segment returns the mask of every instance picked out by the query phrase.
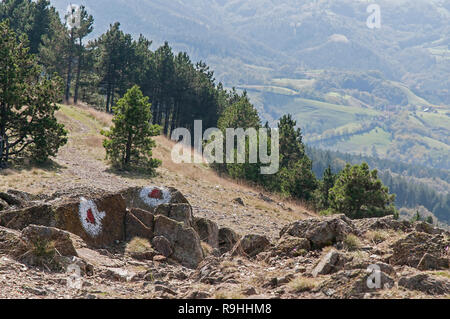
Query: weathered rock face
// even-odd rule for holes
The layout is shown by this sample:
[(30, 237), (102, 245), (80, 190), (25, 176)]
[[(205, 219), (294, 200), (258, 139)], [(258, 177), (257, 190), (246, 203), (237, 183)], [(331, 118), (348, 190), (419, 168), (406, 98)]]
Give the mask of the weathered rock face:
[(39, 199), (38, 197), (28, 193), (15, 190), (9, 190), (6, 192), (0, 192), (0, 210), (2, 210), (2, 201), (4, 206), (3, 209), (7, 209), (11, 206), (19, 207), (23, 207), (28, 203), (26, 202), (34, 201)]
[(219, 230), (218, 225), (214, 222), (205, 218), (194, 218), (195, 227), (194, 228), (197, 232), (198, 233), (201, 240), (201, 241), (205, 242), (211, 246), (213, 248), (219, 248)]
[(285, 234), (296, 237), (305, 238), (310, 241), (312, 249), (319, 249), (333, 244), (337, 242), (342, 242), (348, 234), (357, 232), (352, 221), (344, 215), (338, 215), (330, 218), (323, 219), (315, 218), (308, 219), (295, 222), (283, 228), (280, 233), (280, 238)]
[(408, 221), (403, 220), (403, 221), (396, 220), (393, 216), (389, 215), (391, 216), (387, 216), (379, 218), (369, 218), (354, 220), (353, 223), (358, 229), (364, 232), (371, 230), (387, 229), (407, 231), (411, 229), (412, 227), (411, 223)]
[(120, 192), (124, 198), (126, 202), (126, 206), (129, 208), (138, 208), (153, 212), (156, 207), (163, 204), (189, 204), (185, 197), (177, 190), (173, 188), (169, 187), (170, 188), (163, 187), (149, 186), (147, 187), (132, 187), (124, 190)]
[(173, 249), (173, 253), (172, 257), (183, 265), (190, 268), (195, 268), (203, 259), (203, 253), (199, 236), (198, 235), (193, 228), (187, 227), (181, 223), (162, 215), (155, 216), (154, 229), (154, 236), (163, 236), (170, 242)]
[(170, 257), (173, 253), (173, 252), (170, 241), (164, 237), (162, 236), (157, 236), (153, 238), (152, 242), (152, 246), (162, 255), (166, 257)]
[(66, 231), (61, 230), (56, 228), (43, 226), (31, 225), (22, 230), (22, 238), (29, 246), (40, 245), (44, 243), (51, 243), (53, 248), (57, 251), (59, 255), (66, 256), (78, 256), (76, 249), (83, 245), (83, 241), (77, 236)]
[[(125, 228), (126, 240), (130, 240), (135, 237), (145, 238), (150, 240), (153, 236), (153, 218), (154, 218), (153, 214), (147, 212), (147, 213), (137, 209), (133, 209), (132, 211), (127, 211), (125, 217)], [(135, 216), (136, 213), (139, 217)]]
[(424, 233), (413, 232), (407, 235), (396, 242), (392, 246), (394, 252), (389, 262), (394, 265), (407, 265), (421, 270), (444, 269), (449, 269), (449, 258), (444, 256), (445, 250), (450, 244), (449, 240), (442, 235), (432, 235)]
[(3, 254), (11, 256), (16, 257), (23, 255), (27, 250), (27, 246), (25, 241), (21, 237), (21, 232), (17, 231), (6, 228), (0, 226), (0, 254)]
[(155, 208), (154, 213), (156, 215), (163, 215), (171, 219), (181, 222), (183, 222), (186, 227), (194, 227), (194, 222), (193, 218), (192, 209), (190, 205), (185, 203), (180, 204), (162, 204)]
[(335, 273), (343, 268), (347, 260), (345, 256), (341, 253), (335, 250), (332, 250), (323, 257), (315, 267), (312, 272), (313, 277), (317, 277), (319, 275), (323, 275)]
[(278, 242), (274, 248), (272, 254), (274, 256), (282, 256), (295, 257), (303, 254), (311, 249), (310, 241), (304, 238), (293, 237), (289, 235), (285, 235), (280, 238)]
[(428, 274), (423, 273), (419, 274), (414, 275), (401, 277), (399, 280), (398, 285), (407, 289), (420, 291), (432, 295), (444, 295), (450, 293), (450, 280), (442, 277), (437, 277), (431, 276)]
[(264, 236), (258, 235), (254, 235), (250, 234), (245, 236), (241, 239), (239, 241), (234, 247), (231, 254), (234, 256), (240, 255), (250, 257), (250, 258), (254, 257), (268, 248), (270, 244), (269, 240)]
[(220, 253), (223, 254), (232, 250), (236, 243), (239, 241), (240, 237), (238, 234), (231, 229), (227, 228), (220, 228), (219, 231), (218, 237), (219, 247)]
[(106, 193), (90, 197), (88, 193), (84, 196), (59, 199), (39, 204), (35, 206), (20, 209), (4, 211), (0, 215), (0, 225), (17, 230), (21, 230), (30, 225), (40, 225), (57, 228), (68, 231), (81, 237), (86, 243), (95, 247), (103, 247), (111, 245), (117, 240), (123, 240), (124, 234), (124, 220), (126, 212), (125, 202), (123, 198), (120, 194), (115, 194)]

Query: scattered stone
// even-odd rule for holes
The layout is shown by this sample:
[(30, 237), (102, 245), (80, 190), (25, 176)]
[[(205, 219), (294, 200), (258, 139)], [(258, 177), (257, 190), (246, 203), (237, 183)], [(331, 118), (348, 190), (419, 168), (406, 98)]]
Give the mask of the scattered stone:
[(233, 203), (235, 203), (241, 206), (245, 206), (244, 200), (242, 198), (238, 197), (238, 198), (233, 199)]
[(360, 231), (365, 232), (371, 230), (377, 230), (381, 229), (386, 230), (394, 230), (409, 231), (412, 226), (410, 222), (405, 220), (397, 220), (391, 215), (383, 217), (377, 218), (367, 218), (355, 220), (353, 222), (354, 224)]
[(242, 294), (246, 296), (250, 296), (257, 295), (257, 292), (255, 288), (253, 287), (249, 287), (251, 288), (244, 289), (242, 292)]
[(325, 275), (334, 273), (340, 270), (344, 267), (346, 260), (346, 256), (341, 253), (337, 252), (336, 250), (332, 250), (323, 257), (319, 262), (312, 272), (312, 277), (316, 277), (319, 275)]

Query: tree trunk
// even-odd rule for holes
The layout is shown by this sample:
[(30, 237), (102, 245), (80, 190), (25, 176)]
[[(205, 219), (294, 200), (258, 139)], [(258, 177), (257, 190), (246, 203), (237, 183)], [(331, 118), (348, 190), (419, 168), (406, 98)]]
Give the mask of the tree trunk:
[(73, 39), (74, 35), (73, 28), (72, 28), (71, 32), (69, 50), (68, 65), (67, 72), (67, 76), (65, 94), (65, 102), (68, 103), (70, 98), (70, 91), (71, 77), (72, 69), (73, 49)]
[(78, 101), (79, 83), (80, 83), (81, 71), (83, 60), (83, 53), (82, 49), (83, 49), (82, 43), (82, 39), (81, 38), (79, 39), (80, 43), (80, 50), (78, 58), (78, 62), (77, 71), (75, 88), (74, 93), (74, 104), (77, 105)]
[(1, 108), (1, 112), (0, 133), (0, 169), (8, 167), (7, 166), (7, 155), (8, 151), (7, 147), (6, 126), (6, 105), (2, 105)]
[(129, 132), (126, 147), (125, 161), (124, 166), (126, 166), (130, 163), (131, 151), (132, 141), (132, 137), (131, 132)]

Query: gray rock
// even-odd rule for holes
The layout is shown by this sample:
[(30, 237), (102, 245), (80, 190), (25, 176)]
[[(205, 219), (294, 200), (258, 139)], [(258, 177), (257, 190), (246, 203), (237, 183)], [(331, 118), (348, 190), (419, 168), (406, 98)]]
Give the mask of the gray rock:
[(312, 271), (313, 278), (319, 275), (325, 275), (329, 274), (334, 273), (340, 270), (344, 267), (346, 259), (344, 255), (340, 253), (335, 250), (332, 250), (323, 257)]
[(295, 222), (283, 228), (280, 233), (280, 237), (283, 237), (285, 234), (296, 237), (305, 238), (310, 241), (312, 249), (318, 249), (335, 244), (337, 242), (342, 242), (349, 233), (358, 233), (352, 221), (344, 215), (338, 215), (326, 219), (318, 218), (312, 218)]
[(238, 241), (239, 241), (240, 237), (236, 232), (229, 228), (220, 228), (218, 237), (219, 247), (220, 253), (223, 254), (232, 250), (232, 249)]
[(449, 269), (449, 260), (441, 255), (450, 244), (450, 241), (442, 235), (432, 235), (420, 232), (413, 232), (403, 237), (394, 243), (392, 244), (393, 254), (390, 259), (390, 263), (393, 265), (405, 265), (422, 270), (428, 270)]
[(173, 251), (171, 247), (171, 242), (170, 244), (169, 240), (162, 236), (155, 236), (152, 241), (152, 246), (162, 255), (166, 257), (170, 257), (173, 253)]
[(414, 275), (401, 277), (399, 280), (398, 285), (407, 289), (420, 291), (430, 295), (444, 295), (450, 293), (450, 280), (443, 278), (434, 277), (428, 274), (422, 273), (420, 274), (416, 274)]
[(234, 256), (240, 255), (250, 257), (250, 258), (254, 257), (265, 250), (270, 246), (270, 241), (264, 236), (251, 234), (243, 237), (235, 246), (232, 251), (231, 255)]
[(154, 215), (162, 215), (179, 222), (183, 222), (186, 227), (194, 227), (194, 222), (191, 205), (183, 203), (181, 204), (163, 204), (158, 206), (155, 210)]
[(157, 215), (155, 218), (154, 236), (163, 236), (170, 241), (173, 251), (172, 259), (173, 258), (178, 261), (183, 265), (189, 268), (196, 268), (203, 259), (203, 253), (199, 236), (198, 235), (193, 228), (187, 227), (181, 223), (161, 215)]
[(212, 221), (205, 218), (195, 218), (195, 227), (194, 227), (198, 234), (199, 234), (201, 241), (208, 243), (213, 249), (215, 249), (219, 247), (219, 229), (216, 223)]

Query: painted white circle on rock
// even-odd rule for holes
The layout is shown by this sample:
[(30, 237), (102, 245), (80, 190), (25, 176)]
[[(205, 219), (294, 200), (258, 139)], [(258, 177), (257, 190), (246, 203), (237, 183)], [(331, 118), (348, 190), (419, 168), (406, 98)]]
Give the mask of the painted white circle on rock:
[(79, 214), (80, 220), (86, 232), (93, 237), (98, 236), (102, 231), (102, 221), (106, 214), (105, 212), (99, 212), (96, 205), (93, 200), (88, 200), (81, 196), (80, 201), (79, 210)]
[(163, 204), (169, 203), (171, 199), (171, 195), (169, 190), (165, 188), (159, 187), (143, 187), (140, 193), (140, 197), (142, 201), (151, 207), (156, 207)]

